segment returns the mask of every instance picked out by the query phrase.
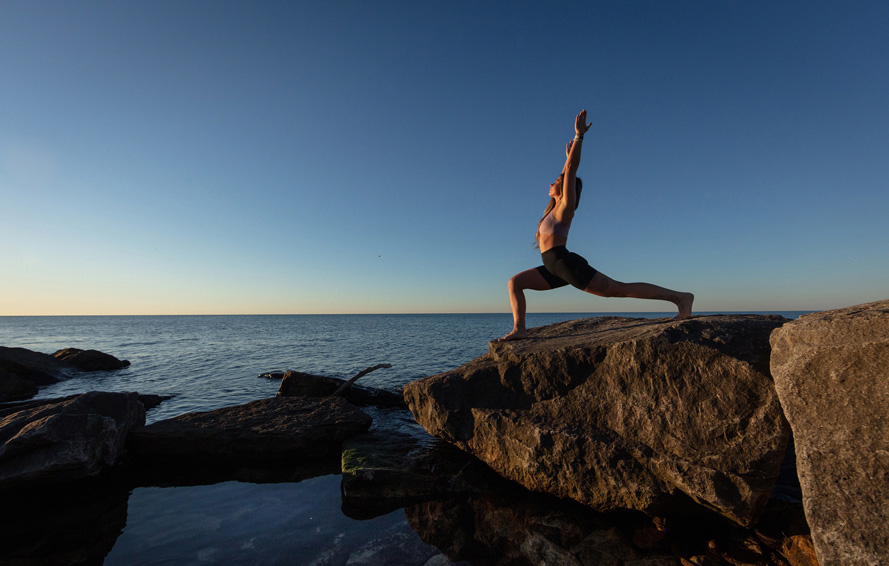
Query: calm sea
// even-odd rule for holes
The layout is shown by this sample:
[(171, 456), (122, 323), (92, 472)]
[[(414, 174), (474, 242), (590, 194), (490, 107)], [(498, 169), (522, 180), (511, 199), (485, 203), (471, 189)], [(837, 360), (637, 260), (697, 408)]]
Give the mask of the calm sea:
[[(204, 411), (274, 396), (280, 383), (256, 377), (263, 372), (290, 370), (347, 378), (368, 366), (389, 362), (393, 368), (378, 370), (362, 378), (361, 384), (393, 390), (414, 379), (446, 371), (486, 353), (489, 340), (503, 335), (512, 327), (510, 314), (410, 314), (398, 315), (169, 316), (0, 317), (0, 345), (50, 353), (68, 347), (100, 350), (131, 362), (131, 367), (116, 372), (84, 374), (40, 390), (40, 399), (94, 390), (127, 391), (174, 396), (147, 414), (148, 423), (193, 411)], [(126, 526), (104, 563), (109, 564), (366, 564), (358, 558), (372, 556), (385, 536), (402, 541), (413, 536), (419, 565), (436, 555), (435, 547), (425, 548), (400, 511), (365, 521), (352, 520), (341, 514), (338, 476), (327, 476), (296, 483), (274, 484), (225, 483), (203, 486), (134, 489), (129, 495)], [(597, 315), (589, 313), (528, 314), (529, 327)], [(670, 316), (664, 313), (607, 313), (611, 315), (652, 318)], [(771, 312), (795, 319), (804, 312)]]

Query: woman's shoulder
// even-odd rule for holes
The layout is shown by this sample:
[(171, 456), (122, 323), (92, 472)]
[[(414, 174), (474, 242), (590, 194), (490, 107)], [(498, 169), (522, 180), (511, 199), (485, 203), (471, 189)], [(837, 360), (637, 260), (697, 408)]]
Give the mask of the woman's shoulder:
[(573, 218), (574, 214), (574, 210), (569, 210), (567, 206), (560, 202), (554, 208), (550, 213), (556, 221), (561, 223), (566, 224), (570, 223)]

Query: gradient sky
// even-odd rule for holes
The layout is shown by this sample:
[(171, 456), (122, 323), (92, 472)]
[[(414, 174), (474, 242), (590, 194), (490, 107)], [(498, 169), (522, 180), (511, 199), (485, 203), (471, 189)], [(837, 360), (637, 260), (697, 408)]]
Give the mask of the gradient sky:
[[(888, 298), (889, 279), (889, 1), (735, 1), (731, 0), (575, 2), (382, 1), (378, 2), (44, 1), (6, 0), (0, 11), (0, 315), (453, 312), (508, 312), (507, 278), (541, 262), (532, 240), (551, 183), (561, 169), (575, 114), (585, 107), (594, 126), (587, 135), (579, 173), (585, 188), (567, 245), (615, 280), (650, 282), (695, 293), (697, 311), (821, 310)], [(672, 311), (667, 303), (593, 297), (571, 288), (529, 294), (529, 311)]]

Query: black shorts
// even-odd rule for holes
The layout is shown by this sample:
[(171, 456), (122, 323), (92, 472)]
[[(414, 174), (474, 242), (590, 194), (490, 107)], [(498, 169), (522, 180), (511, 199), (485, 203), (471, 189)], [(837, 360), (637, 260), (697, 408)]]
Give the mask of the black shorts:
[(542, 253), (543, 265), (536, 268), (552, 288), (559, 288), (569, 284), (581, 290), (585, 290), (597, 271), (589, 265), (587, 261), (579, 255), (568, 251), (564, 246), (557, 246)]

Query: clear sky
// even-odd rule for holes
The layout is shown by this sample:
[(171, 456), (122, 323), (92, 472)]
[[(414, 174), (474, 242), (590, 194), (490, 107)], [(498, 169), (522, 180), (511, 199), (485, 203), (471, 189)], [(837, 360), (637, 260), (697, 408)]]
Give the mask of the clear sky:
[[(622, 281), (646, 281), (697, 294), (697, 311), (821, 310), (888, 298), (889, 284), (889, 1), (598, 1), (576, 2), (383, 1), (377, 2), (69, 1), (0, 1), (0, 315), (453, 312), (509, 312), (506, 284), (510, 275), (541, 263), (532, 241), (550, 182), (559, 174), (576, 112), (585, 107), (594, 126), (586, 136), (580, 172), (585, 189), (567, 244), (603, 273)], [(569, 288), (528, 295), (529, 311), (669, 311), (669, 304), (594, 297)]]

